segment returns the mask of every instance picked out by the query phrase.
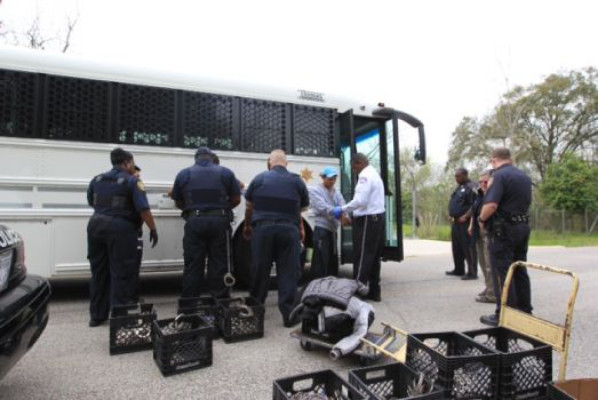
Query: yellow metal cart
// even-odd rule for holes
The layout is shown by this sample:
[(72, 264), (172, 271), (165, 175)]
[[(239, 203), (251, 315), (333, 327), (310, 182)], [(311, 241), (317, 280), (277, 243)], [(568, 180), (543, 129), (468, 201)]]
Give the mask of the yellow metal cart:
[[(565, 270), (548, 266), (519, 261), (512, 264), (507, 275), (501, 297), (501, 312), (498, 326), (504, 327), (540, 341), (549, 345), (561, 355), (559, 377), (559, 381), (565, 381), (569, 345), (571, 334), (573, 311), (579, 287), (579, 278), (575, 273)], [(570, 276), (573, 280), (573, 288), (569, 298), (565, 323), (561, 325), (517, 310), (507, 305), (508, 292), (512, 282), (515, 269), (523, 267)], [(365, 343), (385, 355), (397, 361), (404, 363), (406, 358), (406, 344), (399, 346), (399, 337), (407, 337), (407, 332), (386, 323), (382, 322), (384, 329), (382, 337), (374, 343), (366, 339), (361, 339)]]
[[(504, 327), (536, 339), (551, 346), (555, 350), (560, 353), (559, 381), (565, 381), (569, 346), (571, 337), (573, 313), (577, 295), (579, 288), (579, 278), (575, 273), (563, 269), (542, 265), (519, 261), (512, 264), (509, 269), (501, 295), (501, 310), (499, 322), (499, 326)], [(507, 305), (507, 300), (514, 273), (517, 268), (529, 268), (547, 272), (556, 273), (569, 276), (573, 279), (573, 287), (568, 302), (565, 323), (562, 325), (519, 311)]]

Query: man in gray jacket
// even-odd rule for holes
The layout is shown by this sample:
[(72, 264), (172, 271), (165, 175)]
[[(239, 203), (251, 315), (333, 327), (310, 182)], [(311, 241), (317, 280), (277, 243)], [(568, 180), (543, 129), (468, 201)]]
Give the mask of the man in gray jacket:
[[(311, 208), (316, 217), (315, 228), (313, 234), (314, 251), (311, 266), (311, 278), (314, 279), (324, 277), (330, 275), (337, 275), (338, 269), (337, 234), (339, 223), (334, 217), (333, 212), (335, 207), (344, 205), (345, 201), (341, 194), (335, 187), (338, 173), (335, 167), (328, 166), (321, 173), (322, 182), (309, 189)], [(348, 217), (343, 216), (343, 224), (349, 223)]]

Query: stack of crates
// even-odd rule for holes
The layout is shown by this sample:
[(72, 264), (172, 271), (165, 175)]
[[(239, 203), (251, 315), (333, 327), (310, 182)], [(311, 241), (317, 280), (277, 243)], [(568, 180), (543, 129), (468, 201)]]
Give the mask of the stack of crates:
[(219, 316), (220, 318), (219, 322), (220, 332), (222, 337), (226, 343), (231, 343), (253, 339), (262, 338), (264, 334), (264, 325), (265, 307), (252, 297), (239, 297), (241, 298), (221, 299), (217, 300), (220, 312)]
[(503, 327), (491, 328), (464, 332), (464, 334), (494, 351), (499, 353), (500, 366), (499, 385), (499, 398), (505, 400), (525, 399), (530, 400), (541, 400), (546, 398), (547, 386), (552, 379), (552, 348), (548, 345)]
[(275, 380), (273, 386), (273, 400), (289, 400), (294, 398), (298, 398), (302, 395), (306, 398), (325, 398), (333, 400), (366, 400), (366, 396), (331, 370), (323, 370), (297, 376)]
[(407, 354), (406, 361), (407, 365), (417, 372), (423, 373), (428, 380), (434, 384), (438, 384), (444, 388), (446, 397), (458, 400), (494, 400), (498, 394), (499, 372), (499, 354), (476, 342), (472, 339), (462, 334), (454, 332), (410, 334), (407, 339)]
[(216, 299), (212, 296), (199, 296), (201, 297), (180, 298), (178, 301), (177, 315), (182, 314), (196, 314), (202, 317), (209, 324), (214, 327), (214, 333), (213, 338), (217, 339), (219, 336), (220, 308)]
[(393, 363), (391, 364), (355, 369), (349, 372), (349, 383), (361, 392), (367, 398), (373, 400), (401, 399), (434, 400), (440, 400), (444, 399), (444, 391), (442, 387), (438, 385), (434, 385), (421, 374), (416, 372), (402, 363)]
[(204, 318), (196, 314), (181, 314), (176, 318), (153, 321), (153, 357), (163, 375), (167, 376), (212, 365), (212, 336), (214, 329)]
[(152, 327), (152, 323), (156, 318), (156, 313), (153, 304), (133, 304), (135, 305), (117, 306), (113, 307), (110, 317), (110, 353), (111, 355), (152, 349), (152, 337), (151, 333)]

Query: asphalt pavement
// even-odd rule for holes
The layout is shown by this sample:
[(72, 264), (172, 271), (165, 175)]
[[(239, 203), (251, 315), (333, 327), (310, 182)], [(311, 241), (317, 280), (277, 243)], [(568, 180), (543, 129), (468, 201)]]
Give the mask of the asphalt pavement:
[[(107, 325), (92, 329), (87, 327), (88, 317), (87, 283), (82, 280), (53, 281), (54, 294), (50, 307), (50, 322), (40, 340), (0, 383), (0, 399), (161, 399), (264, 400), (272, 398), (272, 384), (275, 379), (323, 369), (333, 369), (346, 378), (348, 370), (359, 367), (357, 358), (347, 357), (335, 362), (330, 359), (325, 351), (304, 352), (296, 340), (288, 336), (291, 329), (284, 328), (276, 304), (276, 292), (270, 292), (266, 305), (265, 338), (232, 344), (215, 340), (213, 350), (213, 366), (164, 378), (153, 361), (151, 351), (109, 356), (109, 330)], [(375, 303), (376, 319), (372, 329), (376, 331), (381, 320), (413, 332), (461, 331), (482, 328), (478, 316), (493, 312), (493, 305), (476, 303), (474, 297), (482, 288), (482, 280), (466, 281), (446, 276), (443, 271), (453, 269), (449, 243), (443, 242), (405, 240), (406, 259), (403, 263), (384, 262), (382, 273), (383, 302)], [(598, 324), (596, 306), (598, 283), (598, 248), (571, 248), (531, 248), (529, 255), (530, 262), (552, 265), (571, 270), (580, 275), (581, 283), (573, 320), (574, 327), (569, 358), (568, 378), (598, 377), (598, 346), (594, 329)], [(535, 315), (557, 322), (563, 322), (572, 282), (567, 276), (535, 272), (531, 272)], [(165, 274), (144, 277), (142, 294), (146, 302), (155, 304), (160, 319), (174, 317), (180, 289), (181, 274)], [(554, 375), (558, 372), (558, 357), (555, 352)], [(348, 275), (350, 266), (344, 266), (341, 271)]]

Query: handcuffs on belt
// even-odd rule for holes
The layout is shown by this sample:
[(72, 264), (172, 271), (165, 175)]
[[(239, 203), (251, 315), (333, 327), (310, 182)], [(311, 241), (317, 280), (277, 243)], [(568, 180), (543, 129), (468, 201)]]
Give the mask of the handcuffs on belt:
[(229, 232), (226, 232), (226, 240), (227, 262), (227, 266), (228, 272), (224, 275), (223, 280), (224, 280), (224, 284), (227, 288), (231, 288), (236, 283), (236, 279), (235, 278), (231, 272), (230, 249), (230, 237)]

